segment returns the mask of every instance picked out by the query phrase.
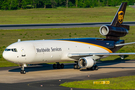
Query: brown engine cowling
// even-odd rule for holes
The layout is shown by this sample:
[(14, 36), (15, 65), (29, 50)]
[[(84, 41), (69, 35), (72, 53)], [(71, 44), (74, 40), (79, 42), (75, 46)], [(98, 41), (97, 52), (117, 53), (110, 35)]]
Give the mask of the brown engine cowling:
[(126, 28), (122, 27), (117, 27), (109, 25), (104, 25), (102, 26), (101, 26), (99, 30), (100, 34), (106, 36), (106, 39), (119, 40), (119, 37), (122, 37), (126, 35), (127, 33), (128, 35), (128, 30)]

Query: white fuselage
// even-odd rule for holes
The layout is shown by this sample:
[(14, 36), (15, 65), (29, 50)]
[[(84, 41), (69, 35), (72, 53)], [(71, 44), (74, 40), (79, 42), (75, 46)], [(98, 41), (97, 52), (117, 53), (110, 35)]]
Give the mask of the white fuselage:
[[(33, 41), (22, 41), (14, 43), (7, 47), (5, 51), (3, 53), (3, 57), (7, 60), (11, 62), (13, 62), (19, 64), (34, 64), (43, 63), (54, 62), (71, 61), (75, 61), (80, 58), (72, 58), (68, 57), (68, 54), (71, 53), (88, 53), (86, 52), (93, 53), (112, 53), (110, 52), (112, 51), (107, 48), (97, 45), (89, 43), (85, 43), (74, 41), (55, 40), (35, 40)], [(16, 51), (13, 51), (13, 49), (16, 49)]]

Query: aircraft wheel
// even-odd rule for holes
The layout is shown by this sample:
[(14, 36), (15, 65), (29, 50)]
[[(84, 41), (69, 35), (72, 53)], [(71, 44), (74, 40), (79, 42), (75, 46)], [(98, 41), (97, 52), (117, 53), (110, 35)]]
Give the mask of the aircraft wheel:
[(64, 64), (62, 64), (60, 66), (62, 70), (64, 68)]
[(95, 70), (98, 70), (98, 66), (96, 64), (94, 67)]
[(91, 68), (86, 68), (87, 70), (91, 70)]
[(60, 69), (61, 67), (61, 65), (59, 64), (57, 64), (57, 69)]
[(56, 69), (57, 67), (57, 65), (55, 64), (53, 64), (53, 69)]
[(80, 69), (80, 67), (81, 66), (77, 65), (77, 69)]
[(26, 71), (25, 70), (21, 70), (20, 73), (22, 74), (26, 74)]
[(124, 55), (119, 56), (122, 58), (120, 59), (124, 59)]
[(89, 69), (91, 70), (95, 70), (95, 67), (93, 66)]
[(74, 63), (74, 69), (77, 69), (78, 68), (76, 63), (75, 65)]
[(75, 64), (74, 65), (74, 69), (80, 69), (79, 65)]

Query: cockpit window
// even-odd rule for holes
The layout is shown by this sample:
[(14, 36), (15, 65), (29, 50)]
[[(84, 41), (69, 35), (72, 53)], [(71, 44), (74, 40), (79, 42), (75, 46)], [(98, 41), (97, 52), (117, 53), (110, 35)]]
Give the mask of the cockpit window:
[(18, 49), (14, 48), (14, 52), (17, 52), (17, 50)]
[(17, 52), (17, 49), (15, 48), (11, 48), (13, 49), (5, 49), (5, 51), (8, 51)]

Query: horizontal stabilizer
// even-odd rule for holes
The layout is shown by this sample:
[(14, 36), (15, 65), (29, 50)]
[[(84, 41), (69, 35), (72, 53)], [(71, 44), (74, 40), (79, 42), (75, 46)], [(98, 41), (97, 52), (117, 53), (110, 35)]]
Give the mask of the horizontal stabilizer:
[(131, 42), (129, 43), (117, 44), (114, 46), (123, 46), (133, 44), (135, 44), (135, 42)]
[(128, 25), (119, 25), (119, 27), (122, 27), (128, 29), (126, 30), (130, 30), (130, 26)]

